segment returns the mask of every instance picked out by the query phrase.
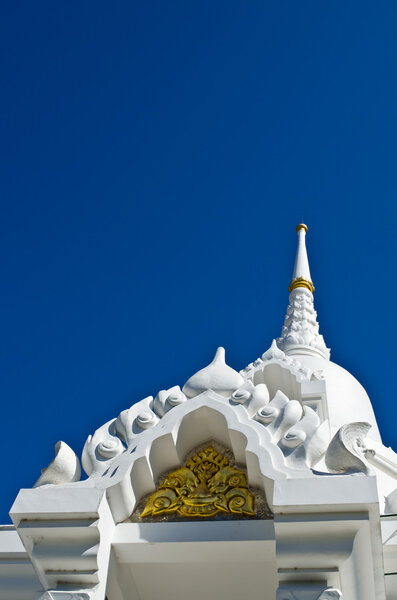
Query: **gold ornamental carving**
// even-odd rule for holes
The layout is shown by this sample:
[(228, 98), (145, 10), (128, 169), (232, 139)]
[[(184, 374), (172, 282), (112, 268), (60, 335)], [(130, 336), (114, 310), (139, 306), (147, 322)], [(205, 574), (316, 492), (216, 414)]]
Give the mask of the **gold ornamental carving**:
[(210, 518), (219, 515), (228, 515), (255, 516), (254, 507), (254, 499), (248, 488), (245, 473), (230, 465), (228, 459), (209, 445), (208, 447), (198, 452), (186, 462), (186, 466), (176, 470), (165, 476), (160, 483), (157, 490), (149, 497), (140, 518), (153, 517), (165, 515), (177, 515), (190, 518)]

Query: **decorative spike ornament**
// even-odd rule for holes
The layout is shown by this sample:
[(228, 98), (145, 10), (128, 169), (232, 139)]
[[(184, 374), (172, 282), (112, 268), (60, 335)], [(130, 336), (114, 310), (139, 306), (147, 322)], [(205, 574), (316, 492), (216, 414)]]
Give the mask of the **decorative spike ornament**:
[(292, 280), (289, 289), (290, 293), (287, 311), (281, 335), (277, 340), (277, 346), (287, 354), (295, 353), (303, 350), (310, 353), (319, 354), (329, 360), (330, 350), (326, 347), (323, 336), (319, 334), (319, 325), (317, 321), (317, 314), (314, 308), (313, 294), (314, 288), (311, 277), (305, 241), (305, 237), (308, 229), (306, 225), (302, 223), (296, 227), (298, 235), (298, 245)]
[(223, 396), (228, 397), (236, 390), (244, 384), (244, 380), (240, 374), (226, 364), (225, 359), (225, 351), (223, 347), (219, 347), (216, 352), (214, 359), (210, 364), (193, 375), (185, 384), (182, 391), (189, 398), (195, 397), (206, 390), (210, 389)]

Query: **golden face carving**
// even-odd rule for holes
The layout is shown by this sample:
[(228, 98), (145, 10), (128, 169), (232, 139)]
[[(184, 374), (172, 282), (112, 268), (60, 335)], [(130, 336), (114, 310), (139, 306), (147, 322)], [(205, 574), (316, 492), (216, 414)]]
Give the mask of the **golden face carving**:
[(230, 465), (228, 459), (209, 446), (196, 454), (186, 462), (186, 466), (171, 472), (162, 479), (157, 491), (150, 496), (141, 515), (141, 518), (172, 514), (177, 514), (183, 517), (211, 518), (219, 514), (231, 514), (245, 516), (255, 516), (253, 496), (248, 489), (246, 478), (243, 472)]

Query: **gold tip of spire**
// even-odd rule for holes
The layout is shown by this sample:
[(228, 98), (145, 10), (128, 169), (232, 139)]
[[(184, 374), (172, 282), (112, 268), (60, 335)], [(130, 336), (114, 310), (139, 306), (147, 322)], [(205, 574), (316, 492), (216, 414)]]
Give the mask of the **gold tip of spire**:
[(297, 225), (296, 229), (297, 233), (302, 229), (304, 229), (307, 234), (308, 228), (304, 223), (301, 223)]

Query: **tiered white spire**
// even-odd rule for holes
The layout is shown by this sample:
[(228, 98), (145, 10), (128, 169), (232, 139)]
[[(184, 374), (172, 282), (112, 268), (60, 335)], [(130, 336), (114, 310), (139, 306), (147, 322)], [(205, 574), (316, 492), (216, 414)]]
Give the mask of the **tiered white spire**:
[(314, 288), (311, 277), (305, 242), (306, 233), (308, 229), (304, 223), (297, 225), (298, 245), (292, 281), (289, 287), (290, 294), (288, 307), (281, 335), (277, 340), (278, 347), (288, 354), (303, 352), (316, 354), (320, 354), (329, 360), (330, 351), (326, 346), (322, 335), (319, 334), (319, 325), (317, 321), (317, 314), (314, 308), (313, 296)]

